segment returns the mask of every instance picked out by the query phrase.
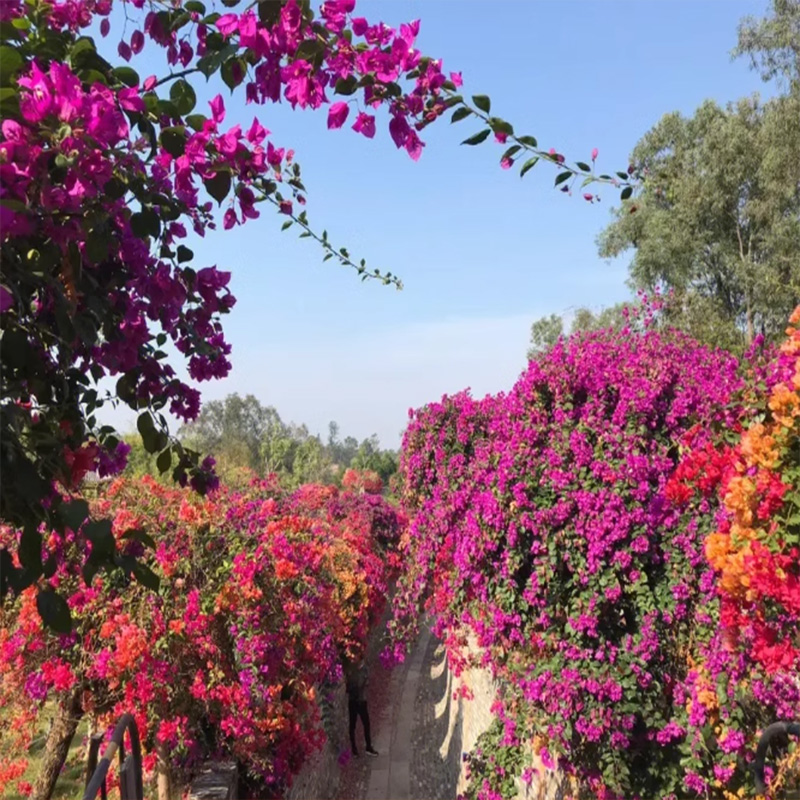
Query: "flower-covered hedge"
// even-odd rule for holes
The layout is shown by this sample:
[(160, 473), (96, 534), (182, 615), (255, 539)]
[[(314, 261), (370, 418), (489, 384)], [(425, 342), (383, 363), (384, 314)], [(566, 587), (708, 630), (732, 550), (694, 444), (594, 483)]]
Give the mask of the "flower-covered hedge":
[[(600, 798), (720, 797), (752, 786), (745, 761), (761, 724), (800, 710), (800, 692), (792, 666), (757, 676), (750, 654), (734, 650), (721, 627), (717, 583), (705, 555), (706, 538), (716, 528), (717, 486), (729, 470), (726, 450), (716, 444), (723, 432), (742, 431), (741, 381), (736, 360), (725, 352), (711, 351), (678, 333), (624, 330), (577, 335), (536, 359), (509, 393), (477, 402), (462, 394), (415, 413), (404, 443), (402, 462), (407, 501), (414, 514), (404, 548), (410, 571), (404, 578), (395, 623), (399, 649), (424, 598), (457, 671), (470, 659), (490, 668), (501, 686), (497, 712), (503, 735), (490, 737), (495, 746), (472, 760), (472, 796), (491, 798), (509, 795), (509, 769), (532, 780), (529, 741), (546, 767), (559, 767)], [(675, 469), (693, 470), (696, 480), (680, 482)], [(470, 656), (464, 646), (472, 638), (481, 654)]]
[[(94, 511), (113, 519), (113, 532), (123, 559), (135, 554), (147, 561), (162, 578), (157, 592), (102, 572), (87, 586), (75, 566), (84, 556), (63, 559), (52, 581), (67, 598), (76, 624), (72, 634), (59, 636), (45, 629), (36, 611), (35, 587), (3, 606), (0, 624), (0, 706), (13, 711), (15, 728), (0, 733), (6, 751), (20, 756), (0, 766), (7, 782), (21, 775), (30, 738), (41, 726), (40, 713), (48, 699), (61, 703), (78, 691), (83, 712), (93, 715), (101, 730), (126, 711), (133, 711), (147, 750), (146, 767), (155, 765), (154, 745), (163, 743), (177, 771), (213, 754), (234, 757), (269, 792), (278, 792), (324, 739), (315, 695), (320, 685), (340, 678), (340, 657), (364, 647), (370, 627), (381, 613), (396, 558), (386, 550), (398, 538), (404, 518), (379, 497), (310, 485), (284, 496), (275, 484), (259, 480), (237, 492), (224, 487), (205, 500), (186, 490), (167, 488), (146, 477), (140, 481), (118, 480), (96, 501)], [(53, 549), (78, 547), (83, 540), (52, 534), (46, 546)]]
[(723, 512), (718, 530), (709, 537), (706, 548), (709, 561), (719, 572), (723, 623), (754, 660), (771, 674), (800, 665), (800, 490), (800, 331), (795, 327), (800, 321), (800, 306), (791, 318), (786, 341), (782, 344), (768, 388), (755, 404), (758, 413), (735, 447), (728, 452), (729, 467), (720, 488), (723, 504)]

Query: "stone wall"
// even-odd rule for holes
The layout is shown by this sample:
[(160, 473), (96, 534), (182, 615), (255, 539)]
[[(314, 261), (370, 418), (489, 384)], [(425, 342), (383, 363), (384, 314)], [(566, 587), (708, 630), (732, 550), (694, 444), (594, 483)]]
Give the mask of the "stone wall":
[(212, 762), (205, 765), (194, 778), (189, 789), (189, 800), (236, 800), (238, 777), (237, 768), (235, 762)]
[[(488, 669), (466, 669), (457, 677), (451, 674), (444, 659), (440, 663), (431, 665), (431, 680), (442, 679), (441, 671), (446, 671), (446, 691), (434, 710), (437, 718), (448, 715), (447, 731), (441, 746), (442, 755), (447, 752), (451, 739), (460, 736), (462, 756), (457, 782), (457, 794), (463, 793), (467, 786), (465, 755), (473, 750), (480, 735), (489, 728), (494, 718), (491, 709), (497, 695), (498, 686)], [(518, 779), (517, 800), (566, 800), (574, 796), (574, 789), (561, 773), (546, 769), (534, 754), (534, 767), (540, 775), (528, 786)], [(477, 648), (473, 645), (469, 647), (469, 654), (478, 653)], [(463, 688), (468, 690), (467, 699), (462, 694)]]

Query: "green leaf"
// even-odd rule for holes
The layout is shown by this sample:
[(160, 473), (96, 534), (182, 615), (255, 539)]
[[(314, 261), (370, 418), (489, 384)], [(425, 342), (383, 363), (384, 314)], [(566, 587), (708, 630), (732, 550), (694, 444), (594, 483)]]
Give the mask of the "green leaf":
[(191, 249), (183, 245), (179, 245), (177, 249), (177, 257), (178, 263), (184, 263), (190, 261), (194, 258), (194, 254)]
[(633, 192), (633, 187), (628, 186), (623, 188), (620, 196), (622, 201), (629, 199)]
[(64, 598), (57, 594), (51, 589), (44, 589), (38, 593), (36, 602), (38, 611), (46, 626), (59, 633), (69, 633), (72, 629), (72, 622), (69, 608)]
[(509, 123), (499, 118), (493, 117), (488, 120), (492, 130), (496, 133), (504, 133), (507, 135), (513, 135), (513, 126)]
[(236, 45), (232, 44), (225, 45), (216, 52), (210, 52), (197, 61), (197, 67), (200, 72), (208, 78), (217, 71), (224, 61), (232, 55), (236, 53), (238, 49)]
[(120, 82), (129, 87), (134, 87), (138, 85), (140, 80), (138, 73), (132, 68), (128, 66), (120, 66), (113, 69), (112, 73)]
[(114, 177), (107, 181), (103, 188), (103, 192), (106, 197), (112, 200), (120, 199), (126, 194), (127, 190), (126, 184), (118, 178)]
[(90, 586), (94, 577), (97, 573), (100, 567), (101, 563), (100, 559), (91, 555), (89, 555), (81, 570), (84, 581), (87, 586)]
[(159, 98), (156, 103), (155, 112), (156, 115), (174, 119), (178, 118), (180, 114), (176, 105), (170, 100)]
[(490, 105), (491, 107), (490, 98), (486, 95), (474, 95), (472, 98), (474, 104), (483, 112), (488, 114), (490, 111)]
[(148, 567), (136, 560), (132, 566), (132, 572), (138, 582), (147, 588), (153, 591), (158, 591), (160, 585), (160, 581), (157, 575)]
[(160, 141), (162, 148), (175, 158), (177, 158), (184, 154), (187, 137), (184, 126), (173, 126), (162, 129), (160, 136)]
[(138, 382), (138, 372), (134, 371), (130, 371), (121, 376), (117, 382), (116, 387), (116, 394), (121, 400), (133, 408), (137, 398), (136, 389)]
[(336, 94), (345, 95), (352, 95), (356, 90), (358, 86), (358, 80), (352, 75), (350, 75), (346, 78), (339, 78), (336, 82), (334, 90)]
[(522, 177), (531, 169), (535, 166), (539, 159), (539, 157), (537, 156), (531, 158), (524, 163), (520, 171), (520, 177)]
[(185, 25), (191, 20), (191, 15), (187, 10), (182, 13), (178, 13), (174, 18), (170, 26), (170, 31), (177, 31)]
[(136, 236), (143, 239), (149, 236), (156, 238), (160, 235), (160, 221), (158, 216), (152, 208), (146, 207), (139, 212), (133, 214), (130, 221), (132, 230)]
[(513, 145), (507, 149), (502, 156), (501, 160), (509, 159), (518, 152), (522, 149), (520, 145)]
[(92, 544), (92, 555), (97, 558), (110, 557), (114, 552), (116, 548), (116, 543), (112, 531), (112, 526), (111, 521), (107, 519), (88, 522), (83, 529), (83, 534)]
[(109, 81), (107, 75), (95, 68), (84, 68), (77, 71), (77, 73), (82, 83), (86, 86), (91, 86), (97, 83), (107, 86)]
[(232, 92), (238, 85), (242, 83), (246, 74), (246, 64), (242, 58), (236, 57), (232, 57), (223, 63), (220, 74), (224, 82)]
[(461, 106), (454, 111), (451, 120), (451, 124), (462, 120), (471, 115), (472, 113), (471, 109), (465, 106)]
[(557, 186), (572, 177), (573, 173), (570, 171), (566, 171), (560, 173), (555, 180), (555, 185)]
[(44, 564), (42, 573), (44, 578), (49, 580), (56, 573), (59, 561), (54, 552), (47, 559)]
[(282, 3), (278, 0), (259, 0), (258, 5), (258, 13), (260, 21), (264, 24), (270, 27), (274, 25), (279, 20)]
[(156, 429), (152, 416), (149, 412), (144, 412), (137, 418), (137, 428), (142, 438), (143, 444), (147, 452), (154, 453), (159, 450), (163, 449), (163, 443), (164, 435)]
[(152, 416), (149, 412), (144, 412), (137, 418), (137, 428), (140, 434), (144, 436), (150, 432), (155, 430), (155, 425)]
[(301, 42), (296, 51), (294, 56), (295, 60), (302, 59), (308, 61), (313, 61), (315, 57), (323, 52), (325, 48), (325, 44), (317, 39), (306, 39)]
[(160, 473), (164, 474), (170, 469), (172, 461), (171, 449), (167, 448), (160, 453), (156, 461), (156, 465)]
[(185, 79), (181, 79), (172, 84), (170, 91), (170, 99), (174, 105), (180, 116), (186, 116), (192, 112), (196, 104), (196, 95), (194, 89)]
[(213, 178), (208, 179), (204, 181), (205, 188), (211, 196), (221, 205), (222, 201), (226, 198), (231, 188), (232, 179), (230, 171), (221, 170), (215, 174)]
[(21, 566), (33, 572), (38, 575), (42, 573), (42, 560), (41, 556), (42, 542), (42, 536), (36, 527), (32, 525), (27, 525), (20, 538), (18, 549), (18, 554)]
[(111, 242), (111, 237), (109, 232), (104, 228), (95, 228), (90, 231), (86, 241), (86, 254), (93, 263), (97, 264), (103, 261), (107, 258)]
[(4, 87), (0, 89), (0, 117), (4, 118), (13, 118), (19, 116), (19, 98), (17, 89), (14, 87)]
[(202, 130), (204, 125), (207, 120), (207, 116), (200, 114), (193, 114), (186, 116), (185, 121), (193, 130), (198, 131), (198, 132)]
[(584, 162), (577, 161), (576, 164), (578, 168), (585, 172), (591, 172), (591, 167), (587, 164)]
[(205, 5), (199, 0), (187, 0), (183, 6), (185, 10), (191, 12), (195, 12), (199, 14), (204, 16), (206, 12)]
[(5, 45), (0, 47), (0, 80), (5, 84), (11, 84), (13, 76), (23, 66), (23, 59), (17, 48)]
[(486, 138), (490, 135), (491, 131), (490, 129), (484, 129), (478, 133), (468, 138), (461, 143), (463, 145), (476, 145), (486, 140)]
[(73, 531), (77, 531), (84, 522), (89, 517), (89, 507), (87, 502), (82, 499), (75, 499), (68, 503), (64, 503), (60, 504), (58, 511), (60, 517), (64, 524)]

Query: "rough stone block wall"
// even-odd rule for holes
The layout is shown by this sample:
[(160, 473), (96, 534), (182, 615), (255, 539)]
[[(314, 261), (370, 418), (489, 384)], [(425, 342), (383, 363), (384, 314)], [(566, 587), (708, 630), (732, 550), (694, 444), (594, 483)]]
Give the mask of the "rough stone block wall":
[[(473, 669), (462, 671), (461, 676), (448, 675), (447, 684), (450, 696), (448, 737), (460, 728), (462, 758), (457, 784), (457, 794), (463, 793), (467, 786), (466, 763), (463, 759), (463, 754), (469, 753), (475, 746), (480, 735), (488, 729), (493, 721), (492, 706), (497, 696), (498, 686), (488, 669)], [(574, 787), (561, 773), (546, 769), (534, 754), (534, 766), (539, 776), (529, 785), (518, 779), (518, 791), (516, 800), (568, 800), (575, 795)], [(475, 655), (479, 650), (472, 642), (467, 651)], [(468, 689), (472, 699), (464, 698), (461, 693), (462, 688)], [(451, 700), (455, 692), (458, 696), (458, 700)], [(441, 668), (447, 670), (446, 661)]]
[(323, 748), (312, 756), (294, 778), (291, 786), (285, 796), (287, 800), (330, 800), (337, 795), (341, 768), (338, 762), (339, 754), (347, 741), (347, 704), (345, 688), (343, 684), (320, 691), (320, 703), (324, 725), (328, 738)]
[(192, 782), (189, 792), (189, 800), (236, 800), (236, 790), (238, 779), (236, 764), (232, 762), (210, 762), (201, 769)]

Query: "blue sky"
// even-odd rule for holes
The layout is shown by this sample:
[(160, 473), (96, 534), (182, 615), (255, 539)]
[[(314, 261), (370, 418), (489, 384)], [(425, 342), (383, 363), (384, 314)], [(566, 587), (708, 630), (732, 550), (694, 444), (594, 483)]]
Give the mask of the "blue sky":
[[(220, 398), (231, 392), (251, 393), (289, 419), (325, 434), (329, 420), (337, 420), (343, 434), (362, 438), (376, 432), (385, 446), (397, 447), (408, 410), (470, 386), (476, 396), (509, 389), (524, 368), (530, 325), (539, 316), (583, 306), (598, 309), (630, 297), (625, 285), (627, 258), (609, 264), (597, 257), (595, 239), (607, 222), (616, 193), (604, 189), (602, 203), (593, 205), (552, 190), (553, 167), (541, 164), (523, 179), (497, 167), (501, 146), (459, 147), (459, 142), (478, 128), (467, 120), (452, 126), (445, 119), (425, 131), (426, 150), (417, 164), (393, 146), (384, 118), (372, 142), (349, 130), (327, 131), (325, 112), (292, 112), (288, 106), (246, 107), (222, 85), (230, 123), (249, 124), (256, 112), (276, 144), (294, 148), (309, 192), (307, 210), (313, 226), (370, 264), (400, 275), (406, 287), (400, 292), (373, 282), (361, 283), (351, 271), (322, 260), (318, 246), (279, 229), (284, 219), (264, 208), (261, 218), (233, 231), (212, 233), (194, 248), (198, 267), (213, 264), (232, 272), (232, 289), (239, 302), (224, 323), (233, 348), (234, 372), (225, 380), (202, 385), (204, 399)], [(517, 133), (533, 134), (541, 144), (585, 161), (597, 146), (601, 171), (624, 168), (634, 143), (665, 113), (677, 109), (689, 115), (706, 97), (723, 103), (766, 88), (743, 60), (729, 59), (740, 17), (765, 14), (766, 0), (591, 0), (402, 0), (360, 0), (357, 13), (392, 24), (422, 18), (418, 47), (464, 75), (464, 92), (490, 94), (493, 112), (512, 122)], [(166, 73), (147, 50), (131, 63), (143, 76)], [(118, 410), (109, 417), (124, 429), (133, 427), (135, 415)], [(212, 96), (202, 78), (194, 83), (202, 101)], [(116, 23), (106, 45), (120, 33)]]

